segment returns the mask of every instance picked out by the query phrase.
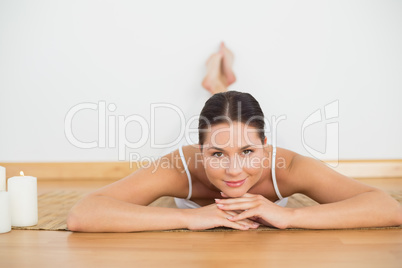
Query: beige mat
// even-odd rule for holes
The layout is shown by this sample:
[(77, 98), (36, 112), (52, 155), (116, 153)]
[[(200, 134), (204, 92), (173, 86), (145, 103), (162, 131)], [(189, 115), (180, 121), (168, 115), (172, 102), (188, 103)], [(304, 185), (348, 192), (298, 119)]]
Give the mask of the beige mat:
[[(12, 229), (19, 230), (39, 230), (68, 231), (66, 223), (66, 218), (69, 211), (72, 206), (86, 194), (84, 192), (74, 191), (61, 190), (57, 191), (53, 191), (43, 194), (38, 197), (38, 206), (39, 220), (37, 225), (29, 227), (12, 227)], [(302, 194), (295, 194), (289, 198), (287, 207), (295, 208), (299, 207), (316, 205), (316, 202)], [(169, 197), (163, 197), (150, 204), (150, 206), (169, 207), (176, 207), (173, 198)], [(391, 192), (390, 194), (402, 204), (402, 193), (398, 192)], [(204, 231), (235, 231), (234, 229), (221, 227), (223, 228), (217, 228), (206, 230)], [(277, 230), (279, 229), (262, 226), (257, 229), (257, 231), (268, 231)], [(402, 225), (398, 227), (372, 228), (357, 228), (360, 229), (401, 229)], [(172, 231), (177, 231), (181, 232), (190, 230), (184, 229), (180, 229), (178, 230), (169, 230)], [(288, 230), (304, 230), (302, 229), (285, 229)]]

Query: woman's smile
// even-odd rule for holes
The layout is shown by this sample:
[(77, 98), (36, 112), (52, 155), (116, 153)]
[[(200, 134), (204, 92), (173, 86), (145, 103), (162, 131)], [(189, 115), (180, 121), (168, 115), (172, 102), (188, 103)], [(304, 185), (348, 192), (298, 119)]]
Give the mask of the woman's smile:
[(238, 187), (242, 186), (245, 182), (247, 178), (246, 178), (242, 180), (232, 181), (223, 181), (225, 182), (227, 186), (232, 187)]

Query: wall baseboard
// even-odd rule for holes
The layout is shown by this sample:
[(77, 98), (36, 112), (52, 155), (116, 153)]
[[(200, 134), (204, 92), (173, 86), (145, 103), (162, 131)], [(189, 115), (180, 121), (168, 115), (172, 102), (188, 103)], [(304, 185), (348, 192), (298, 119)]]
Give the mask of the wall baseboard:
[[(0, 163), (0, 166), (6, 167), (6, 177), (19, 176), (21, 170), (25, 175), (34, 176), (41, 180), (118, 180), (127, 176), (139, 168), (141, 164), (136, 162), (132, 163), (124, 161), (120, 162), (58, 162), (22, 163)], [(340, 160), (336, 166), (336, 161), (324, 161), (330, 167), (340, 173), (353, 178), (381, 178), (402, 177), (402, 159), (395, 160)]]
[(324, 161), (330, 167), (340, 173), (353, 178), (389, 178), (402, 177), (402, 159), (396, 159), (394, 160), (340, 160), (336, 166), (336, 161)]

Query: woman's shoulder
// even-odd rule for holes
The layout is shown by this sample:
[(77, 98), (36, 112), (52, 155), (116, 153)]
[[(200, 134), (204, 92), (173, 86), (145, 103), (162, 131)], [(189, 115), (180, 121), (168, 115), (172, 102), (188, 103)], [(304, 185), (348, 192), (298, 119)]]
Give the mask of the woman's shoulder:
[(275, 164), (276, 170), (283, 171), (289, 171), (291, 168), (294, 157), (298, 155), (296, 152), (281, 147), (277, 147), (276, 150), (276, 157)]
[(185, 159), (185, 163), (189, 170), (193, 173), (197, 173), (197, 171), (204, 170), (203, 167), (203, 159), (201, 151), (198, 144), (193, 144), (191, 145), (187, 145), (182, 147), (184, 159)]
[(202, 160), (202, 155), (198, 145), (194, 144), (195, 145), (186, 145), (181, 147), (182, 155), (180, 153), (180, 147), (168, 154), (163, 157), (169, 160), (172, 166), (181, 174), (186, 174), (186, 167), (192, 173), (196, 172), (203, 165)]
[(279, 147), (277, 147), (275, 166), (276, 179), (280, 190), (283, 196), (289, 196), (293, 194), (293, 189), (291, 175), (291, 170), (294, 158), (298, 156), (299, 154), (291, 150)]

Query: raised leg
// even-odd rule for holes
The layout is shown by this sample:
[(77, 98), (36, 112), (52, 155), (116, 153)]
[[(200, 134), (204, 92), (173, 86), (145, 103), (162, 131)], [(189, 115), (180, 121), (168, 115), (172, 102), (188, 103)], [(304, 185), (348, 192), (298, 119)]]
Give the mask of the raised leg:
[(222, 60), (222, 68), (224, 77), (226, 78), (227, 86), (233, 84), (236, 80), (235, 73), (234, 75), (233, 68), (234, 56), (232, 52), (225, 46), (223, 42), (221, 42), (220, 51), (221, 54), (223, 55)]
[(212, 94), (223, 92), (227, 91), (227, 86), (235, 82), (236, 79), (232, 68), (233, 62), (234, 57), (232, 52), (225, 46), (223, 42), (222, 42), (218, 53), (213, 53), (208, 59), (206, 64), (207, 68), (207, 73), (201, 85), (206, 89)]

